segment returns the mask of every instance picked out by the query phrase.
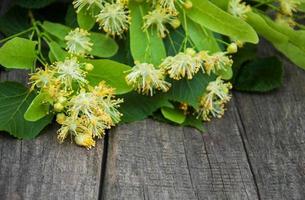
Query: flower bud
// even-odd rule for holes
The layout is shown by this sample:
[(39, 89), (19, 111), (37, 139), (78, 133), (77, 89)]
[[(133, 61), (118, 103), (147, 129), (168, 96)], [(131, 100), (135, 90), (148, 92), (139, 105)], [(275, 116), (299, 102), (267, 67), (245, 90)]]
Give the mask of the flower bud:
[(94, 68), (94, 67), (91, 63), (87, 63), (85, 66), (85, 70), (89, 72), (93, 70)]
[(193, 3), (189, 0), (185, 1), (183, 5), (185, 7), (183, 8), (190, 9), (193, 7)]
[(191, 56), (193, 56), (197, 53), (196, 52), (195, 50), (191, 48), (187, 48), (185, 51), (185, 53)]
[(64, 108), (64, 106), (60, 103), (55, 103), (54, 106), (54, 110), (57, 112), (61, 112)]
[(64, 120), (65, 122), (66, 116), (64, 113), (58, 113), (56, 116), (56, 122), (59, 124), (63, 124)]
[(66, 97), (61, 96), (59, 97), (57, 102), (62, 104), (66, 103), (67, 99)]
[(95, 142), (90, 134), (79, 134), (75, 136), (74, 140), (77, 145), (85, 147), (88, 149), (90, 149), (90, 148), (95, 146)]
[(237, 52), (238, 51), (238, 47), (236, 43), (231, 43), (227, 48), (227, 52), (231, 54), (233, 54)]
[(171, 26), (175, 29), (178, 29), (176, 28), (180, 27), (181, 23), (179, 19), (175, 19), (171, 22)]

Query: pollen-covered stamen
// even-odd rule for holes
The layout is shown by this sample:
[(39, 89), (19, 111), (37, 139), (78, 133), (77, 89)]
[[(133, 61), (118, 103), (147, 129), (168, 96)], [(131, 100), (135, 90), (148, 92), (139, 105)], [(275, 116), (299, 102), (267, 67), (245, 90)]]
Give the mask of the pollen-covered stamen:
[(293, 16), (293, 13), (296, 12), (298, 7), (301, 3), (301, 1), (299, 0), (279, 0), (281, 13), (288, 16)]
[(53, 83), (56, 78), (54, 77), (55, 71), (50, 67), (46, 66), (45, 69), (38, 68), (36, 72), (31, 74), (30, 75), (30, 79), (29, 77), (30, 82), (28, 82), (32, 85), (31, 89), (34, 89), (34, 87), (41, 88), (48, 87), (49, 85)]
[(128, 85), (130, 85), (139, 93), (141, 93), (152, 96), (154, 92), (154, 90), (160, 90), (164, 92), (168, 91), (169, 87), (170, 88), (171, 84), (165, 81), (165, 77), (160, 69), (155, 69), (155, 68), (152, 64), (144, 63), (140, 63), (136, 62), (136, 65), (131, 69), (129, 73), (126, 77), (126, 81)]
[(91, 43), (90, 38), (90, 33), (84, 29), (76, 28), (76, 29), (70, 32), (65, 38), (67, 45), (67, 49), (69, 53), (82, 56), (88, 54), (92, 49), (93, 43)]
[(99, 4), (100, 0), (74, 0), (73, 3), (75, 9), (76, 7), (77, 11), (78, 12), (84, 8), (89, 9), (90, 9), (91, 6), (95, 4)]
[(204, 62), (204, 67), (207, 74), (210, 74), (211, 72), (215, 73), (220, 70), (226, 70), (232, 66), (233, 62), (233, 61), (230, 57), (226, 56), (226, 53), (222, 52), (218, 52), (211, 55), (210, 55), (205, 51), (203, 51), (199, 53), (201, 57)]
[(225, 110), (224, 106), (231, 98), (229, 91), (232, 87), (233, 86), (229, 83), (224, 83), (222, 79), (219, 77), (214, 81), (210, 82), (206, 89), (205, 94), (201, 97), (199, 109), (197, 111), (198, 115), (202, 120), (206, 121), (210, 121), (211, 117), (221, 118), (223, 115)]
[(130, 22), (129, 12), (125, 6), (123, 4), (119, 3), (115, 3), (109, 4), (110, 3), (105, 3), (100, 12), (96, 17), (100, 27), (102, 29), (107, 33), (114, 36), (116, 35), (121, 36), (124, 32), (124, 31), (128, 30)]
[(169, 74), (170, 78), (172, 78), (178, 80), (183, 79), (181, 78), (187, 77), (188, 79), (192, 79), (193, 77), (199, 70), (202, 66), (202, 60), (199, 54), (197, 54), (194, 50), (189, 48), (184, 53), (180, 52), (180, 53), (173, 57), (168, 57), (161, 63), (160, 67)]
[(161, 38), (165, 38), (166, 36), (169, 32), (166, 26), (168, 24), (172, 25), (175, 29), (177, 26), (177, 17), (176, 17), (172, 14), (168, 12), (164, 9), (160, 8), (156, 8), (156, 9), (150, 12), (145, 16), (143, 17), (144, 21), (143, 29), (146, 30), (151, 27), (156, 29), (158, 33)]
[(228, 12), (232, 14), (234, 16), (238, 17), (242, 19), (246, 19), (247, 15), (247, 13), (251, 11), (251, 7), (244, 2), (241, 1), (243, 0), (230, 0), (228, 6)]
[(159, 3), (160, 7), (168, 13), (172, 14), (173, 15), (177, 15), (178, 13), (177, 8), (176, 10), (175, 1), (177, 0), (159, 0)]
[(86, 75), (85, 71), (80, 68), (80, 64), (78, 62), (76, 58), (70, 58), (72, 59), (68, 59), (63, 62), (58, 62), (56, 65), (58, 76), (58, 78), (63, 86), (64, 86), (64, 90), (72, 90), (72, 87), (74, 82), (80, 85), (85, 85), (87, 82), (86, 78), (85, 80), (85, 75)]

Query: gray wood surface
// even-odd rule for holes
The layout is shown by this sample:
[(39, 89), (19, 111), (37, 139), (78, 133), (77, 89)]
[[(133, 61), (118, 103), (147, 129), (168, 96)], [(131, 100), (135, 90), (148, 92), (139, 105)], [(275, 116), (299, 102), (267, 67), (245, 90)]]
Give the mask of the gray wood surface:
[(121, 199), (154, 199), (158, 200), (169, 199), (177, 200), (194, 199), (232, 199), (236, 200), (241, 199), (258, 199), (256, 191), (256, 187), (248, 164), (246, 155), (242, 143), (236, 118), (236, 111), (234, 105), (231, 105), (224, 119), (215, 121), (209, 124), (207, 128), (207, 133), (202, 134), (195, 130), (190, 128), (183, 128), (169, 125), (150, 120), (143, 121), (121, 126), (111, 132), (110, 135), (107, 163), (103, 197), (108, 200)]
[[(243, 127), (242, 135), (253, 171), (255, 179), (257, 183), (261, 199), (274, 199), (301, 200), (305, 199), (305, 83), (305, 72), (285, 60), (285, 71), (284, 86), (280, 89), (274, 92), (265, 94), (256, 94), (256, 95), (236, 93), (236, 100)], [(274, 50), (267, 45), (261, 49), (261, 55), (270, 55), (274, 54)]]
[[(98, 199), (100, 186), (103, 148), (103, 143), (100, 139), (95, 148), (89, 151), (83, 148), (78, 147), (68, 141), (62, 145), (58, 143), (56, 137), (56, 132), (59, 127), (54, 125), (47, 128), (37, 139), (28, 141), (24, 140), (23, 141), (14, 139), (0, 132), (0, 199), (4, 200), (85, 200)], [(1, 81), (9, 79), (13, 80), (17, 78), (23, 82), (26, 79), (23, 72), (19, 71), (8, 73), (0, 73)]]

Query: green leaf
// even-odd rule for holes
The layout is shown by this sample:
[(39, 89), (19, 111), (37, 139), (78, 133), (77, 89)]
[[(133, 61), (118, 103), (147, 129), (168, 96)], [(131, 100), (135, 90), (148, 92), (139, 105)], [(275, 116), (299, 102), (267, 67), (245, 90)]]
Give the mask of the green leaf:
[(150, 29), (144, 32), (142, 28), (143, 24), (143, 18), (148, 12), (150, 6), (146, 3), (138, 3), (132, 0), (129, 4), (130, 13), (131, 17), (130, 34), (130, 43), (131, 53), (135, 61), (151, 63), (157, 66), (162, 62), (162, 59), (166, 57), (166, 51), (162, 40), (154, 29)]
[(103, 57), (107, 58), (112, 56), (116, 54), (118, 50), (118, 46), (115, 41), (111, 38), (103, 34), (99, 33), (90, 32), (90, 37), (91, 41), (93, 44), (91, 54), (98, 57)]
[(21, 7), (15, 7), (11, 9), (10, 9), (8, 13), (7, 13), (3, 16), (0, 17), (0, 32), (7, 36), (15, 34), (23, 31), (31, 27), (31, 26), (27, 17), (27, 11), (24, 9), (19, 8)]
[(61, 48), (59, 44), (53, 41), (49, 42), (48, 41), (48, 45), (50, 49), (50, 51), (54, 57), (56, 61), (64, 61), (68, 56), (68, 52), (67, 52)]
[(130, 122), (142, 120), (153, 114), (155, 111), (164, 106), (167, 106), (169, 103), (165, 96), (161, 95), (147, 96), (142, 95), (135, 92), (131, 92), (121, 96), (120, 97), (124, 98), (124, 102), (119, 109), (123, 115), (121, 122), (122, 123), (128, 123)]
[(200, 131), (202, 132), (206, 131), (204, 127), (204, 123), (199, 119), (198, 119), (194, 116), (187, 116), (186, 120), (185, 121), (182, 125), (185, 126), (187, 126), (195, 128)]
[(254, 43), (258, 43), (258, 37), (256, 33), (252, 27), (244, 21), (231, 15), (228, 13), (222, 10), (209, 1), (207, 0), (192, 0), (194, 5), (191, 9), (187, 10), (187, 16), (199, 24), (215, 32), (220, 33), (224, 35), (229, 36), (234, 39), (240, 40), (246, 42)]
[(42, 25), (43, 29), (50, 34), (60, 40), (64, 41), (65, 36), (71, 31), (71, 28), (67, 26), (63, 25), (59, 23), (55, 23), (47, 21), (44, 21)]
[(0, 49), (0, 64), (7, 68), (24, 69), (33, 69), (34, 67), (34, 63), (36, 59), (36, 54), (35, 49), (37, 42), (32, 41), (30, 40), (17, 37), (15, 37), (4, 44)]
[(125, 72), (131, 69), (131, 67), (111, 60), (101, 59), (97, 60), (91, 60), (85, 61), (94, 65), (94, 67), (93, 71), (89, 72), (87, 76), (87, 78), (89, 81), (91, 85), (96, 85), (101, 81), (105, 80), (107, 84), (115, 89), (116, 94), (123, 94), (128, 92), (132, 90), (133, 89), (129, 86), (128, 86), (125, 80), (126, 73)]
[(28, 8), (40, 8), (45, 7), (56, 1), (57, 0), (16, 0), (16, 4), (23, 7)]
[(70, 27), (74, 28), (78, 27), (77, 18), (77, 16), (74, 8), (72, 4), (70, 5), (69, 5), (66, 13), (65, 20), (65, 24)]
[(220, 48), (212, 32), (201, 25), (196, 23), (189, 19), (187, 19), (187, 24), (189, 32), (189, 35), (192, 41), (200, 52), (202, 50), (207, 50), (212, 53), (221, 51), (220, 50)]
[(247, 15), (247, 22), (261, 35), (271, 42), (276, 43), (283, 43), (286, 41), (288, 41), (288, 37), (281, 33), (275, 30), (269, 26), (261, 16), (253, 12), (249, 12)]
[(44, 93), (40, 93), (35, 97), (30, 105), (26, 111), (24, 115), (24, 117), (27, 121), (31, 121), (33, 122), (38, 120), (44, 117), (49, 114), (49, 105), (50, 98), (48, 94)]
[(95, 19), (90, 10), (85, 9), (81, 9), (77, 14), (77, 20), (79, 27), (87, 30), (91, 30), (94, 26), (96, 21), (95, 20)]
[(305, 51), (298, 45), (293, 44), (298, 42), (296, 41), (293, 43), (289, 37), (271, 27), (272, 26), (268, 25), (264, 18), (257, 14), (252, 12), (251, 11), (248, 15), (248, 20), (251, 25), (255, 28), (258, 33), (264, 37), (274, 45), (277, 50), (278, 50), (286, 56), (293, 62), (300, 67), (304, 69), (305, 69)]
[(234, 88), (239, 91), (256, 92), (265, 92), (273, 90), (281, 86), (283, 78), (283, 66), (281, 62), (275, 57), (271, 57), (267, 58), (257, 59), (241, 67), (238, 73), (234, 83)]
[(30, 104), (35, 97), (34, 93), (29, 93), (28, 89), (18, 83), (12, 82), (5, 82), (0, 84), (0, 103), (1, 107), (0, 112), (0, 130), (5, 131), (16, 137), (20, 139), (31, 139), (37, 136), (42, 130), (46, 126), (51, 122), (53, 116), (49, 115), (35, 122), (29, 122), (24, 119), (24, 114)]
[(213, 75), (209, 76), (207, 74), (203, 74), (201, 71), (193, 77), (194, 78), (190, 80), (184, 79), (182, 79), (178, 81), (172, 80), (172, 86), (171, 88), (166, 94), (169, 99), (175, 101), (185, 103), (194, 107), (194, 108), (198, 108), (198, 106), (200, 98), (203, 94), (209, 82), (214, 80), (217, 78)]
[(167, 119), (178, 124), (182, 124), (185, 120), (186, 119), (186, 115), (184, 115), (183, 111), (173, 108), (166, 107), (162, 107), (161, 110), (163, 116)]

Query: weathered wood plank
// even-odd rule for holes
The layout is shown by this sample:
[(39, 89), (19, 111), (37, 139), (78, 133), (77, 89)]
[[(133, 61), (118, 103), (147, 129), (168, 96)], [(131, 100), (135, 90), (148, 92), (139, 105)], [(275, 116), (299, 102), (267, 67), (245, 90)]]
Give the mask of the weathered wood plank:
[(208, 132), (203, 135), (194, 129), (177, 127), (157, 122), (152, 120), (148, 120), (120, 126), (116, 129), (110, 132), (110, 136), (103, 197), (108, 200), (131, 199), (135, 200), (142, 199), (153, 199), (157, 200), (168, 199), (178, 200), (195, 199), (232, 199), (236, 200), (241, 199), (258, 199), (256, 189), (239, 133), (238, 127), (235, 116), (235, 107), (231, 106), (224, 119), (215, 121), (208, 125)]
[[(236, 97), (240, 116), (243, 122), (243, 130), (242, 135), (244, 140), (258, 188), (261, 199), (279, 199), (300, 200), (305, 198), (305, 108), (304, 104), (305, 94), (305, 87), (304, 83), (305, 77), (305, 72), (289, 63), (285, 61), (286, 71), (284, 85), (281, 89), (271, 93), (254, 95), (237, 93)], [(263, 45), (261, 55), (274, 55), (274, 50), (267, 45)]]
[[(56, 139), (56, 131), (59, 126), (53, 125), (41, 134), (37, 139), (29, 141), (23, 140), (23, 141), (14, 139), (0, 132), (0, 200), (32, 200), (49, 199), (68, 200), (75, 199), (79, 200), (98, 199), (100, 184), (103, 150), (103, 141), (98, 141), (96, 148), (89, 151), (76, 146), (67, 142), (63, 144), (59, 144)], [(23, 72), (2, 73), (0, 80), (20, 78), (24, 80)]]

